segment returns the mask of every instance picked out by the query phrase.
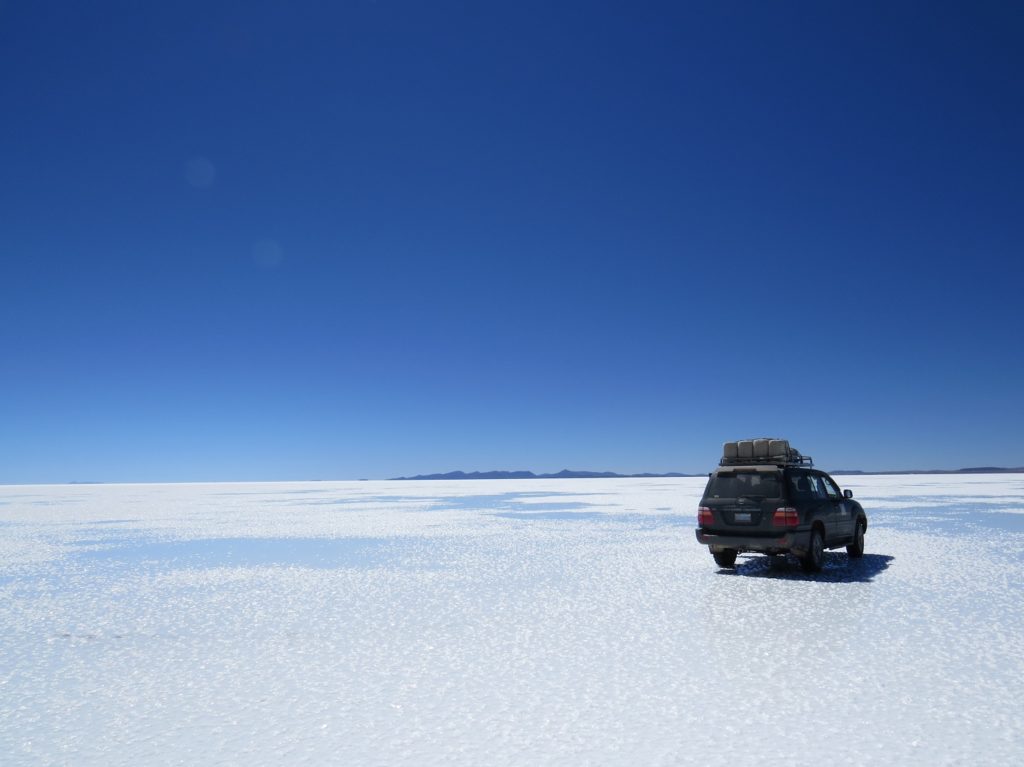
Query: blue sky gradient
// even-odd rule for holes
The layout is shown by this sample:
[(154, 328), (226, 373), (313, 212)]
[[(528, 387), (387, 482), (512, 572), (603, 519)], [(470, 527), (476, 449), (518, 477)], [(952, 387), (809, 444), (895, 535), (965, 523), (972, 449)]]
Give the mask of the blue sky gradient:
[(0, 345), (0, 482), (248, 480), (383, 477), (459, 469), (706, 471), (725, 440), (764, 434), (786, 436), (826, 468), (897, 469), (1024, 464), (1021, 342), (1024, 11), (1006, 3), (599, 3), (595, 2), (53, 3), (10, 0), (0, 6), (0, 152)]

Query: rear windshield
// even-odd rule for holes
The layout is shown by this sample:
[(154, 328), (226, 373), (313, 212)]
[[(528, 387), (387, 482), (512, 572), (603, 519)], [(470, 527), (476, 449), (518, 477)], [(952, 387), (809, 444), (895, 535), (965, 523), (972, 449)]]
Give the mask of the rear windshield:
[(779, 477), (777, 473), (755, 472), (730, 472), (719, 473), (711, 477), (705, 492), (705, 498), (736, 498), (740, 497), (777, 498), (781, 496)]

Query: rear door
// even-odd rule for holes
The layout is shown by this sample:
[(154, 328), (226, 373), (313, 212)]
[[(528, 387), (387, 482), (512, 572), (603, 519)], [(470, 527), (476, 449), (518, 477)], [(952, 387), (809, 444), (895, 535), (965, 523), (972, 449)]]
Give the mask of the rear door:
[(772, 527), (772, 514), (780, 502), (782, 491), (779, 471), (774, 469), (739, 467), (735, 469), (720, 469), (710, 480), (701, 504), (712, 509), (715, 516), (715, 527), (734, 534), (759, 535), (769, 535), (777, 533)]
[(851, 537), (853, 533), (853, 521), (850, 504), (846, 500), (835, 483), (828, 475), (822, 474), (822, 480), (829, 502), (832, 506), (835, 523), (835, 533), (837, 537)]
[(791, 504), (797, 508), (800, 514), (801, 524), (809, 524), (815, 519), (820, 519), (826, 526), (830, 524), (827, 517), (831, 510), (825, 504), (825, 492), (818, 476), (804, 469), (789, 469), (788, 473), (788, 489)]

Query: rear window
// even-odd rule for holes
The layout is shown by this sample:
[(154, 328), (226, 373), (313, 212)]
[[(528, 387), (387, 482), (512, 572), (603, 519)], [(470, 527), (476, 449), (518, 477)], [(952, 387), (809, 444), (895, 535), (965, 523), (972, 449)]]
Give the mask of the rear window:
[(717, 474), (711, 477), (705, 492), (705, 498), (733, 498), (744, 497), (777, 498), (781, 497), (781, 490), (778, 474), (765, 472), (728, 472)]

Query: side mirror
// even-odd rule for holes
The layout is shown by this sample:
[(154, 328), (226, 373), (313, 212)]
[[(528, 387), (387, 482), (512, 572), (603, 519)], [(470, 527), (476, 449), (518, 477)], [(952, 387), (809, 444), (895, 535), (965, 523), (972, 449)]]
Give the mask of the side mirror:
[(844, 497), (848, 499), (852, 499), (853, 498), (853, 494), (851, 490), (849, 489), (845, 489), (844, 492)]

